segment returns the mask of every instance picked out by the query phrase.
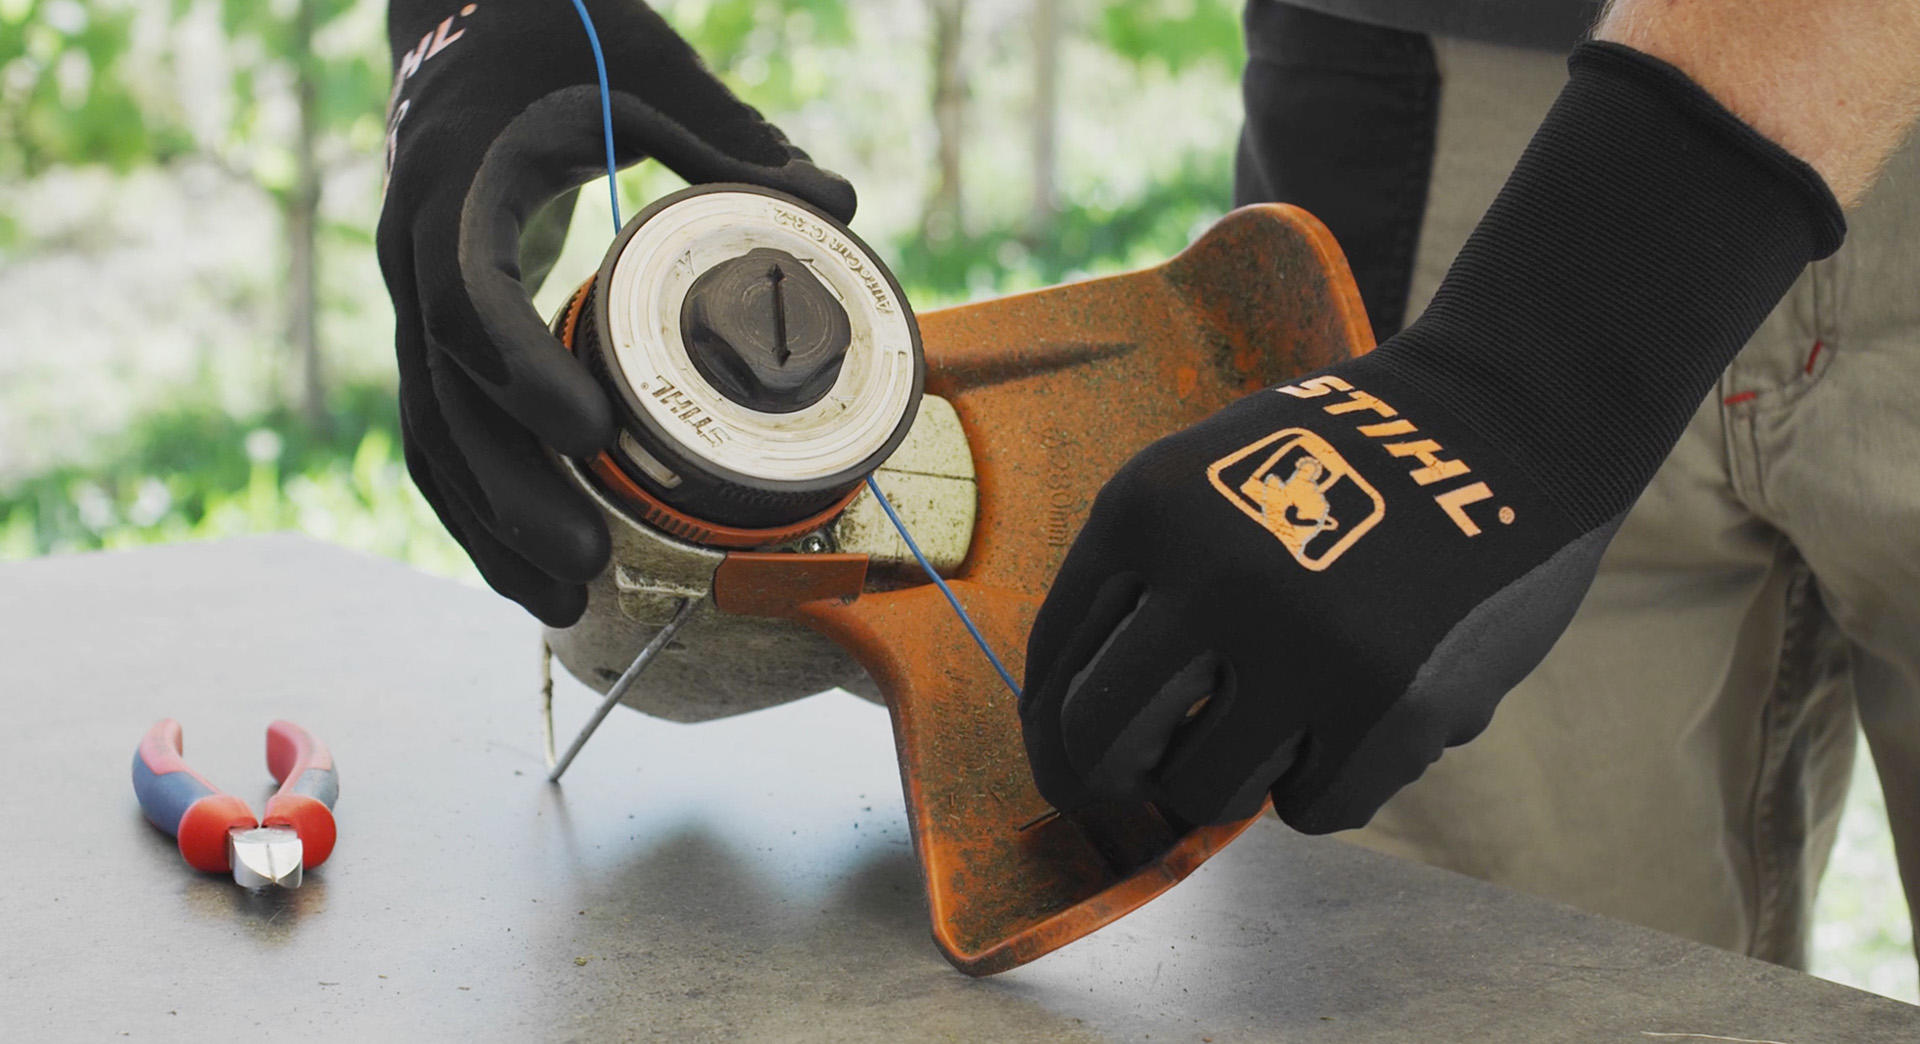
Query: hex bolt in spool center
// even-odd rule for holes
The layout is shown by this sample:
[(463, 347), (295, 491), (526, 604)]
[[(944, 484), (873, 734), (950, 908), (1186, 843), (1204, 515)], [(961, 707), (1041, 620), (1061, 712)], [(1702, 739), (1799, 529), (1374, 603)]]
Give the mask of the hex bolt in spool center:
[(677, 192), (648, 206), (622, 229), (575, 309), (570, 344), (612, 395), (621, 418), (620, 433), (608, 456), (641, 498), (662, 509), (642, 513), (649, 521), (697, 542), (724, 528), (735, 546), (776, 545), (785, 537), (752, 540), (832, 514), (899, 445), (914, 421), (925, 378), (918, 328), (897, 283), (862, 241), (833, 218), (791, 196), (743, 185), (705, 185)]
[(852, 337), (848, 313), (806, 265), (784, 250), (761, 247), (711, 268), (692, 283), (682, 308), (681, 331), (688, 354), (700, 374), (731, 401), (763, 413), (790, 413), (814, 404), (827, 394), (837, 379)]

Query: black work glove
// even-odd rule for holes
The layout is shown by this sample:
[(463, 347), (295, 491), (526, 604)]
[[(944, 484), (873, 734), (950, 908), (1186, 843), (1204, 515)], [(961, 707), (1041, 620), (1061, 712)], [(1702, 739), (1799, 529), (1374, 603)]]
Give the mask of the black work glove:
[[(409, 470), (425, 497), (492, 586), (553, 626), (571, 625), (585, 609), (586, 586), (609, 559), (609, 537), (598, 511), (550, 462), (543, 445), (573, 457), (590, 457), (612, 442), (616, 427), (610, 402), (586, 371), (550, 334), (532, 305), (520, 264), (522, 232), (538, 208), (606, 170), (601, 104), (589, 38), (569, 0), (394, 0), (388, 28), (397, 72), (388, 128), (389, 179), (377, 236), (381, 266), (395, 307), (403, 438)], [(607, 60), (616, 155), (622, 166), (652, 155), (690, 182), (743, 181), (789, 192), (846, 221), (855, 209), (854, 191), (844, 180), (817, 167), (754, 110), (735, 98), (661, 18), (638, 0), (587, 0)]]
[(1838, 206), (1817, 173), (1741, 123), (1673, 67), (1616, 44), (1584, 44), (1571, 56), (1571, 81), (1422, 318), (1372, 353), (1249, 398), (1140, 452), (1102, 490), (1031, 631), (1021, 716), (1039, 790), (1062, 811), (1102, 800), (1150, 800), (1191, 823), (1217, 823), (1252, 815), (1269, 792), (1282, 819), (1308, 833), (1357, 827), (1442, 753), (1484, 730), (1499, 699), (1541, 660), (1576, 611), (1608, 540), (1722, 370), (1808, 261), (1832, 253), (1845, 231)]

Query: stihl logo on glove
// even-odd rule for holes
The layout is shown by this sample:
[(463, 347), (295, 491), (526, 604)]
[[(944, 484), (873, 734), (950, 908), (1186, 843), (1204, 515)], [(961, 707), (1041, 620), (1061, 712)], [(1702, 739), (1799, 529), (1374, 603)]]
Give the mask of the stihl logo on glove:
[[(1273, 533), (1304, 567), (1317, 571), (1325, 569), (1384, 516), (1384, 500), (1328, 443), (1304, 429), (1285, 429), (1215, 462), (1208, 470), (1211, 483), (1230, 501)], [(1347, 396), (1323, 408), (1328, 415), (1365, 414), (1364, 419), (1387, 418), (1357, 426), (1358, 433), (1382, 441), (1381, 446), (1395, 458), (1412, 458), (1411, 478), (1421, 487), (1472, 474), (1466, 462), (1441, 456), (1447, 451), (1386, 402), (1335, 375), (1322, 375), (1274, 390), (1300, 399), (1319, 398), (1339, 390)], [(1466, 506), (1493, 498), (1487, 483), (1478, 480), (1450, 487), (1435, 494), (1434, 501), (1466, 536), (1477, 536), (1482, 528), (1466, 513)], [(1280, 445), (1249, 471), (1234, 467), (1275, 442)], [(1514, 521), (1515, 511), (1503, 505), (1496, 516), (1503, 525)], [(1344, 508), (1334, 502), (1343, 496), (1351, 502)]]
[(1384, 499), (1324, 439), (1304, 429), (1289, 427), (1215, 462), (1207, 471), (1212, 485), (1240, 510), (1270, 531), (1304, 568), (1314, 571), (1324, 570), (1385, 516)]

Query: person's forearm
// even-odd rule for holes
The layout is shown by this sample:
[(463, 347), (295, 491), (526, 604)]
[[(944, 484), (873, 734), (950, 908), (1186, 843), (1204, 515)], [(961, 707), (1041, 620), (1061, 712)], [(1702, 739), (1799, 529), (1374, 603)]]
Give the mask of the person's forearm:
[(1857, 204), (1920, 113), (1920, 0), (1613, 0), (1595, 30), (1595, 38), (1625, 44), (1677, 66), (1751, 126), (1816, 168), (1845, 208)]

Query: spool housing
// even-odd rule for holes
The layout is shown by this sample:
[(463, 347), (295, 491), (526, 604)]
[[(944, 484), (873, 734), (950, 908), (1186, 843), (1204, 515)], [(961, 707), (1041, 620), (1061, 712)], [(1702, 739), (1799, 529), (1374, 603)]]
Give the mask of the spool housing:
[(859, 238), (828, 215), (791, 196), (751, 186), (719, 184), (693, 187), (662, 198), (635, 215), (614, 240), (601, 267), (556, 323), (556, 332), (583, 360), (613, 399), (621, 423), (617, 443), (591, 467), (602, 484), (656, 525), (683, 539), (733, 548), (772, 545), (824, 524), (857, 495), (862, 481), (898, 447), (912, 425), (924, 387), (925, 366), (917, 324), (896, 281)]

